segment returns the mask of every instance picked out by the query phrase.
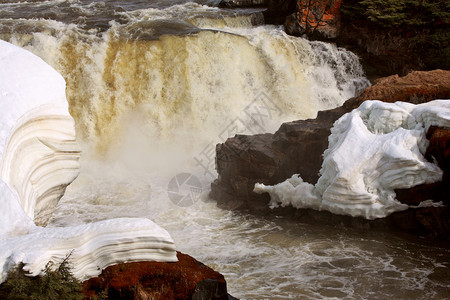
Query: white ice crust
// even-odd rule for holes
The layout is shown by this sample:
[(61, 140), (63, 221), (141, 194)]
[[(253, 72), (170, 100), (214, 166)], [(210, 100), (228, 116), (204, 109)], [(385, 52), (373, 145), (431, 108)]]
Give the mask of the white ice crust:
[(114, 219), (71, 227), (39, 227), (35, 223), (45, 224), (66, 187), (78, 174), (80, 152), (75, 139), (74, 122), (68, 111), (68, 105), (65, 96), (65, 81), (59, 74), (39, 58), (26, 50), (0, 40), (0, 217), (0, 283), (4, 282), (9, 269), (23, 262), (23, 269), (31, 275), (39, 275), (48, 263), (57, 266), (69, 253), (74, 275), (81, 281), (99, 274), (106, 267), (120, 262), (141, 261), (177, 261), (174, 243), (168, 232), (149, 220), (141, 218), (126, 218)]
[(450, 128), (450, 100), (436, 100), (418, 105), (403, 102), (389, 103), (374, 100), (366, 101), (358, 108), (338, 119), (331, 130), (328, 149), (324, 153), (324, 160), (320, 172), (321, 176), (315, 186), (303, 181), (299, 174), (295, 174), (284, 182), (271, 186), (257, 183), (254, 189), (256, 193), (269, 193), (271, 197), (270, 207), (291, 205), (296, 208), (309, 208), (329, 211), (336, 214), (359, 216), (369, 219), (382, 218), (396, 211), (406, 210), (408, 206), (396, 200), (395, 189), (403, 189), (426, 183), (432, 183), (442, 180), (443, 171), (435, 164), (427, 161), (424, 156), (429, 143), (425, 135), (431, 125)]

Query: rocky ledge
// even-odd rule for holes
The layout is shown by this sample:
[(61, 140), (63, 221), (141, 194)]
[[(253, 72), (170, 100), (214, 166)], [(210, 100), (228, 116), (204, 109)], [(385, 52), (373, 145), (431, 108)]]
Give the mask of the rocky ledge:
[[(343, 106), (331, 110), (319, 112), (316, 119), (304, 120), (285, 123), (273, 134), (263, 134), (251, 136), (238, 135), (216, 146), (216, 166), (219, 178), (211, 184), (211, 197), (217, 201), (219, 207), (230, 209), (244, 209), (260, 213), (271, 212), (268, 204), (270, 199), (268, 194), (259, 195), (253, 192), (255, 183), (262, 183), (266, 185), (273, 185), (299, 173), (306, 182), (316, 183), (323, 160), (322, 154), (328, 148), (328, 138), (333, 123), (343, 115), (357, 107), (366, 100), (376, 99), (386, 102), (404, 101), (416, 104), (427, 102), (434, 99), (450, 99), (450, 71), (436, 70), (427, 72), (413, 72), (404, 77), (395, 75), (377, 80), (376, 84), (368, 88), (360, 95), (345, 102)], [(325, 223), (362, 224), (366, 227), (385, 227), (443, 238), (447, 238), (450, 227), (448, 207), (430, 207), (421, 209), (412, 209), (395, 213), (384, 219), (371, 221), (358, 218), (332, 216), (328, 213), (309, 210), (301, 210), (294, 212), (305, 221), (322, 219)], [(397, 190), (397, 199), (405, 204), (414, 205), (425, 199), (448, 201), (445, 196), (449, 191), (449, 129), (431, 127), (426, 135), (430, 142), (426, 156), (429, 160), (436, 159), (444, 173), (443, 182), (434, 184), (419, 186), (405, 190)], [(285, 211), (287, 209), (276, 209), (273, 213)]]
[(138, 262), (118, 264), (107, 268), (97, 277), (89, 279), (83, 283), (83, 293), (86, 299), (95, 299), (103, 297), (110, 299), (212, 299), (218, 300), (235, 299), (227, 294), (226, 282), (223, 276), (188, 255), (178, 252), (177, 253), (178, 262), (174, 263), (162, 262)]
[(266, 8), (263, 13), (266, 24), (283, 24), (286, 32), (296, 36), (306, 36), (310, 39), (332, 41), (343, 47), (356, 53), (361, 57), (367, 75), (373, 77), (385, 76), (396, 73), (404, 75), (413, 70), (430, 70), (438, 68), (448, 69), (450, 61), (450, 51), (448, 33), (450, 14), (445, 1), (438, 1), (426, 0), (422, 1), (410, 0), (386, 1), (372, 0), (238, 0), (222, 0), (220, 6), (229, 8), (244, 7), (261, 7)]

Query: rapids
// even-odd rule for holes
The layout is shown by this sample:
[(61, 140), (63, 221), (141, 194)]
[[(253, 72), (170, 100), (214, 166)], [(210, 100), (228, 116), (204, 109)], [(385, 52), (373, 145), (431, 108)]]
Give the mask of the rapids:
[(67, 189), (47, 226), (72, 226), (119, 217), (148, 217), (169, 231), (179, 250), (185, 252), (225, 274), (230, 294), (243, 299), (335, 298), (358, 299), (412, 298), (439, 299), (448, 295), (448, 250), (390, 236), (358, 231), (300, 224), (275, 216), (262, 218), (221, 210), (208, 198), (209, 184), (217, 175), (214, 170), (214, 145), (235, 134), (273, 132), (285, 121), (315, 117), (317, 111), (338, 106), (368, 85), (356, 55), (333, 45), (288, 36), (279, 27), (263, 25), (261, 10), (223, 10), (216, 7), (218, 1), (135, 1), (49, 0), (45, 1), (1, 1), (0, 6), (0, 38), (33, 52), (62, 74), (66, 81), (69, 110), (75, 120), (77, 137), (82, 150), (80, 175)]

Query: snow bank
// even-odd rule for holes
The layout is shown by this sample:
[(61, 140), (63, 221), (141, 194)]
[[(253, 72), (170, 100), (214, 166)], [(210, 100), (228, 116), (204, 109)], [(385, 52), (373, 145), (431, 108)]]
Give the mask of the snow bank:
[(0, 170), (1, 179), (16, 191), (21, 205), (29, 217), (34, 219), (38, 224), (44, 224), (51, 214), (51, 210), (62, 195), (66, 186), (78, 176), (80, 152), (75, 140), (74, 122), (68, 112), (68, 106), (65, 96), (65, 81), (59, 74), (41, 60), (31, 53), (0, 40), (0, 109), (1, 113), (0, 136)]
[(176, 261), (176, 254), (172, 238), (166, 231), (148, 219), (115, 219), (72, 227), (58, 228), (42, 228), (34, 224), (45, 224), (50, 217), (57, 202), (64, 192), (66, 186), (78, 176), (80, 151), (75, 140), (74, 122), (68, 112), (68, 107), (65, 95), (65, 81), (59, 74), (39, 58), (27, 51), (0, 40), (0, 208), (0, 283), (4, 281), (8, 270), (20, 263), (24, 263), (24, 269), (33, 275), (40, 274), (48, 262), (52, 262), (56, 267), (70, 252), (75, 276), (82, 280), (99, 274), (103, 268), (119, 262), (136, 261)]
[(296, 174), (282, 183), (272, 186), (256, 184), (254, 190), (257, 194), (267, 192), (271, 195), (271, 207), (292, 205), (297, 208), (310, 208), (318, 210), (325, 210), (338, 214), (364, 217), (368, 219), (382, 218), (396, 211), (404, 210), (409, 207), (396, 200), (394, 190), (409, 188), (413, 186), (442, 180), (443, 171), (435, 164), (429, 162), (423, 157), (429, 143), (425, 136), (430, 125), (450, 128), (450, 101), (436, 100), (428, 103), (417, 105), (402, 102), (388, 103), (377, 101), (366, 101), (360, 107), (345, 115), (335, 122), (329, 137), (329, 147), (324, 153), (324, 160), (320, 172), (321, 176), (315, 186), (305, 182)]

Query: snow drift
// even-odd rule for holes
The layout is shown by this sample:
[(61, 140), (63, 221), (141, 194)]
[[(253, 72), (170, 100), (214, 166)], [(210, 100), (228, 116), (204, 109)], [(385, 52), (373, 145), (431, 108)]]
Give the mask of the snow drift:
[(443, 171), (435, 164), (429, 162), (423, 157), (428, 145), (425, 133), (431, 125), (450, 128), (450, 102), (445, 100), (436, 100), (428, 103), (417, 105), (402, 102), (388, 103), (374, 100), (364, 102), (360, 107), (345, 115), (335, 122), (329, 137), (329, 147), (324, 153), (324, 160), (320, 172), (321, 176), (315, 186), (303, 181), (300, 175), (296, 174), (282, 183), (272, 186), (257, 183), (254, 189), (256, 193), (268, 192), (271, 197), (271, 207), (292, 205), (297, 208), (310, 208), (318, 210), (325, 210), (338, 214), (364, 217), (368, 219), (382, 218), (396, 211), (404, 210), (409, 207), (396, 200), (395, 189), (406, 189), (417, 185), (436, 182), (442, 180)]

